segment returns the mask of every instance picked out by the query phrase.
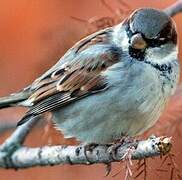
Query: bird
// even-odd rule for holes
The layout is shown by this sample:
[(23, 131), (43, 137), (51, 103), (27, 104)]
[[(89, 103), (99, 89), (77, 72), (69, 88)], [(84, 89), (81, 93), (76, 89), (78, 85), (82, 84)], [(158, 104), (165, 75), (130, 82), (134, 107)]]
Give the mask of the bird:
[(141, 8), (136, 10), (118, 24), (98, 31), (82, 39), (78, 42), (63, 55), (56, 64), (25, 88), (6, 97), (0, 97), (0, 109), (17, 106), (26, 106), (28, 110), (16, 126), (20, 126), (31, 119), (48, 112), (52, 112), (52, 119), (57, 130), (63, 133), (65, 138), (75, 138), (80, 141), (86, 143), (109, 143), (126, 136), (134, 137), (143, 133), (155, 124), (164, 110), (170, 98), (174, 93), (179, 80), (180, 71), (178, 57), (178, 44), (176, 26), (174, 20), (162, 11), (154, 8)]

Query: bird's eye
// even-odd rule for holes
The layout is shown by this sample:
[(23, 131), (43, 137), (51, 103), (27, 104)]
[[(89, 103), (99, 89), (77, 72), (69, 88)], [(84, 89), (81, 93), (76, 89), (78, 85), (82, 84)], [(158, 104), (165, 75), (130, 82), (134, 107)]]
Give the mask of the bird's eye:
[(166, 39), (164, 38), (159, 38), (160, 41), (164, 41)]
[(149, 46), (152, 47), (159, 47), (164, 44), (166, 43), (166, 39), (162, 37), (160, 38), (152, 39), (148, 39), (146, 40)]

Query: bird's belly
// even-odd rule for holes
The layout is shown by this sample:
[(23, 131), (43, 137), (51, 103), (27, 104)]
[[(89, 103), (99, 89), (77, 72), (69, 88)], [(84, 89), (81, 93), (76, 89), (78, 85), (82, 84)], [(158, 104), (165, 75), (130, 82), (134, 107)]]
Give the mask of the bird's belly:
[[(111, 142), (116, 139), (120, 138), (124, 135), (134, 136), (143, 132), (147, 129), (152, 126), (159, 117), (165, 105), (165, 101), (161, 93), (159, 93), (157, 89), (152, 89), (152, 86), (148, 86), (143, 89), (124, 88), (126, 89), (115, 88), (93, 95), (87, 97), (60, 109), (54, 113), (53, 118), (56, 123), (57, 128), (62, 131), (66, 138), (75, 137), (79, 140), (85, 142), (89, 142), (104, 143)], [(123, 95), (121, 97), (121, 90)]]

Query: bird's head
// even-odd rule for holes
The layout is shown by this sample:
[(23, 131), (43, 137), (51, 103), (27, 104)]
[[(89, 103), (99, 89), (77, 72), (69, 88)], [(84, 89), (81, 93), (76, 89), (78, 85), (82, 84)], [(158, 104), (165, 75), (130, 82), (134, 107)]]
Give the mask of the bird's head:
[(167, 56), (171, 55), (172, 56), (177, 56), (177, 36), (176, 27), (174, 21), (166, 14), (163, 11), (151, 8), (143, 8), (135, 11), (123, 22), (122, 27), (123, 25), (126, 33), (125, 45), (123, 46), (127, 46), (129, 53), (132, 57), (142, 61), (145, 58), (151, 58), (155, 61), (157, 61), (153, 63), (163, 63), (163, 62)]

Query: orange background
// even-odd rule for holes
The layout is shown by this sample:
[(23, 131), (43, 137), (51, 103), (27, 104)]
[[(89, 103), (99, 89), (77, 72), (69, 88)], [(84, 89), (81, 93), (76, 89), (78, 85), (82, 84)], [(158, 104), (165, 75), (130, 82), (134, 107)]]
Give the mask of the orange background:
[[(0, 96), (3, 96), (18, 90), (26, 86), (50, 67), (63, 55), (66, 50), (87, 33), (89, 24), (82, 23), (69, 18), (72, 16), (88, 20), (93, 17), (114, 16), (110, 11), (104, 7), (100, 0), (44, 0), (0, 0), (0, 84)], [(39, 167), (16, 171), (12, 170), (6, 170), (0, 169), (0, 179), (7, 180), (15, 179), (22, 180), (43, 180), (52, 179), (56, 180), (83, 179), (123, 179), (123, 173), (113, 178), (111, 176), (104, 178), (104, 165), (82, 166), (72, 166), (64, 165), (66, 166), (44, 167), (39, 168)], [(151, 1), (145, 0), (128, 0), (126, 1), (132, 9), (140, 7), (146, 7), (164, 8), (175, 2), (174, 0), (155, 0)], [(0, 110), (0, 122), (6, 122), (16, 121), (24, 114), (24, 109), (16, 108), (17, 109)], [(40, 137), (45, 133), (40, 130), (35, 130), (28, 139), (28, 143), (34, 146), (48, 143)], [(179, 33), (180, 53), (181, 55), (182, 35), (182, 22), (181, 24), (182, 15), (177, 15), (175, 19)], [(182, 143), (179, 136), (174, 133), (175, 145), (174, 150), (177, 154), (181, 151)], [(56, 143), (64, 143), (53, 129), (50, 134)], [(119, 5), (116, 0), (108, 0), (108, 2), (113, 9), (118, 9)], [(116, 172), (123, 167), (118, 162), (113, 171)], [(8, 135), (7, 133), (0, 135), (0, 141), (2, 142)], [(169, 176), (164, 173), (160, 178), (165, 180)], [(148, 179), (158, 179), (156, 175), (152, 174)], [(178, 164), (182, 164), (182, 159), (178, 158)], [(155, 167), (153, 162), (152, 168), (156, 168)]]

